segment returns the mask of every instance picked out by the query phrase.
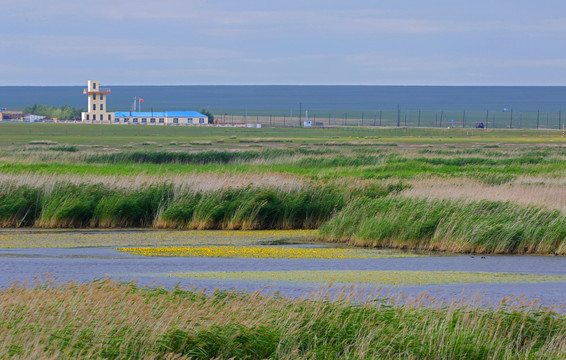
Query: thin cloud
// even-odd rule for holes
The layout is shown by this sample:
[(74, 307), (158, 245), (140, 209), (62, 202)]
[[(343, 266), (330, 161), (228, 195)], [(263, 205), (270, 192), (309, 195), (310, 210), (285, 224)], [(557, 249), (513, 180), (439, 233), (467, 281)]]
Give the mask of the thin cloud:
[(199, 46), (187, 46), (179, 45), (171, 46), (161, 45), (157, 46), (143, 42), (134, 43), (130, 40), (101, 37), (42, 35), (37, 36), (26, 35), (17, 38), (5, 39), (0, 40), (2, 46), (9, 46), (13, 49), (17, 47), (23, 51), (28, 51), (45, 56), (60, 56), (60, 54), (74, 54), (75, 57), (107, 56), (117, 60), (127, 60), (176, 59), (184, 57), (193, 57), (197, 59), (226, 58), (240, 58), (243, 54), (237, 51), (227, 49)]

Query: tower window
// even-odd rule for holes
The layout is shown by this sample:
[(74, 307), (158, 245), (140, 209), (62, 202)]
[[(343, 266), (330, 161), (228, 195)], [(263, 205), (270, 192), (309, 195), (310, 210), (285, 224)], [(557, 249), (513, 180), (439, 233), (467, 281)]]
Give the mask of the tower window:
[(86, 120), (89, 120), (89, 114), (86, 115)]
[(96, 111), (96, 104), (94, 104), (92, 106), (94, 111), (95, 109)]
[(104, 95), (102, 94), (100, 94), (100, 100), (103, 100)]
[(96, 89), (96, 82), (93, 82), (93, 89)]
[(103, 108), (103, 104), (100, 104), (100, 109), (102, 112)]
[(111, 121), (111, 114), (108, 114), (108, 121)]
[(101, 122), (103, 120), (103, 116), (101, 113), (100, 118)]
[(93, 94), (93, 100), (96, 100), (96, 94)]

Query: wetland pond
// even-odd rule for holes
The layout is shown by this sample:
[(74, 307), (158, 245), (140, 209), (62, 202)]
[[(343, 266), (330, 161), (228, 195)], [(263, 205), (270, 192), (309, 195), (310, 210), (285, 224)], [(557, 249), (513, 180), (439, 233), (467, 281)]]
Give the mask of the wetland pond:
[(186, 231), (128, 230), (112, 231), (72, 230), (0, 230), (0, 286), (4, 289), (15, 281), (30, 283), (52, 276), (61, 281), (73, 280), (83, 282), (108, 277), (125, 281), (134, 280), (143, 285), (208, 289), (232, 289), (270, 293), (277, 292), (288, 297), (304, 297), (332, 284), (331, 289), (346, 288), (380, 296), (417, 295), (426, 291), (439, 299), (462, 298), (480, 295), (485, 303), (496, 303), (503, 298), (522, 295), (531, 300), (539, 299), (540, 303), (549, 306), (559, 306), (566, 302), (566, 257), (550, 256), (504, 256), (420, 253), (391, 250), (348, 248), (333, 244), (323, 244), (309, 241), (317, 232), (307, 230), (291, 231)]

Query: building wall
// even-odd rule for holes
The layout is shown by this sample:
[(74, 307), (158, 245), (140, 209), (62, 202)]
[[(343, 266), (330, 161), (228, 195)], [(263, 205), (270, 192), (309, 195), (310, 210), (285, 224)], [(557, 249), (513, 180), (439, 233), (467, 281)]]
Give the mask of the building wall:
[(117, 124), (123, 124), (146, 125), (196, 125), (194, 126), (203, 125), (208, 125), (208, 118), (206, 117), (202, 118), (196, 117), (189, 118), (185, 117), (180, 117), (176, 118), (170, 117), (157, 117), (153, 118), (149, 117), (117, 117), (111, 122)]

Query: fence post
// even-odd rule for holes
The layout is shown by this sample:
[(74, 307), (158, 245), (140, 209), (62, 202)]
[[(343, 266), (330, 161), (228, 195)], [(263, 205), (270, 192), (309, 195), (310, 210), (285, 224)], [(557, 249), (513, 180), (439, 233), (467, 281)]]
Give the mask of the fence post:
[(510, 112), (510, 129), (514, 128), (513, 127), (513, 109), (511, 109)]

